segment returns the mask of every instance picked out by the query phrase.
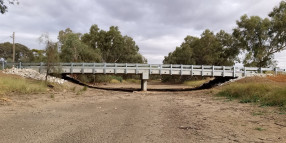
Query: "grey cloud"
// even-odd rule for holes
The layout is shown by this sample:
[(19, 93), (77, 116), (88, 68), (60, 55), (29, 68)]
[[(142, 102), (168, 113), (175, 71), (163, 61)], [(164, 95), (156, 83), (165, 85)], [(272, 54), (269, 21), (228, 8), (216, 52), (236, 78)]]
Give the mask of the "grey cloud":
[[(186, 35), (199, 36), (203, 30), (208, 29), (216, 32), (222, 29), (230, 32), (236, 26), (235, 21), (239, 19), (241, 15), (245, 14), (252, 15), (258, 15), (264, 18), (281, 0), (242, 0), (238, 1), (232, 0), (142, 0), (94, 0), (96, 1), (86, 0), (79, 1), (73, 0), (51, 0), (47, 1), (41, 0), (37, 1), (33, 0), (20, 1), (20, 6), (9, 5), (9, 12), (4, 15), (0, 15), (0, 39), (6, 38), (8, 33), (16, 32), (20, 34), (17, 40), (26, 44), (31, 48), (39, 48), (37, 39), (42, 33), (47, 32), (56, 40), (58, 32), (69, 27), (74, 31), (84, 33), (88, 32), (91, 25), (96, 24), (102, 29), (106, 30), (113, 25), (119, 26), (120, 30), (123, 35), (128, 35), (132, 37), (140, 47), (140, 52), (152, 63), (160, 63), (167, 54), (175, 49), (175, 47), (180, 45)], [(28, 38), (20, 35), (28, 34), (32, 36)], [(280, 55), (276, 57), (282, 59)]]

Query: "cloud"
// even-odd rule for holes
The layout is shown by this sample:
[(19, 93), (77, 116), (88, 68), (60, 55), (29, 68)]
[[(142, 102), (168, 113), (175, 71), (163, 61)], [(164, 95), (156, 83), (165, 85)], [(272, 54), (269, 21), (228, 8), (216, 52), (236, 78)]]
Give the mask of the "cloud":
[[(164, 57), (182, 43), (186, 35), (199, 36), (206, 28), (216, 32), (222, 29), (229, 32), (236, 26), (235, 21), (239, 19), (241, 15), (245, 14), (266, 17), (273, 7), (279, 4), (280, 0), (242, 0), (238, 1), (234, 0), (202, 0), (198, 1), (192, 0), (104, 0), (94, 0), (96, 1), (84, 0), (80, 1), (74, 0), (54, 0), (44, 1), (27, 0), (20, 1), (20, 5), (8, 5), (8, 13), (0, 16), (0, 41), (9, 38), (12, 32), (16, 32), (16, 41), (24, 44), (31, 48), (42, 48), (37, 39), (42, 33), (48, 32), (53, 40), (57, 40), (57, 36), (59, 31), (70, 27), (74, 32), (87, 33), (92, 24), (96, 24), (102, 29), (106, 30), (113, 25), (118, 26), (123, 35), (132, 36), (140, 48), (140, 52), (147, 58), (150, 63), (161, 63)], [(281, 56), (276, 56), (280, 63), (285, 63), (286, 59)]]

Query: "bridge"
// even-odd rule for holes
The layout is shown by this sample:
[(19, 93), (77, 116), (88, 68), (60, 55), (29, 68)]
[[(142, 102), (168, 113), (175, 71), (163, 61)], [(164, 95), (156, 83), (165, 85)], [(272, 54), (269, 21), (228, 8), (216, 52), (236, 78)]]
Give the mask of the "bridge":
[[(286, 69), (281, 69), (276, 67), (274, 68), (267, 68), (247, 67), (225, 66), (220, 66), (198, 65), (189, 65), (167, 64), (145, 64), (123, 63), (59, 63), (52, 65), (57, 69), (59, 69), (60, 73), (65, 74), (124, 74), (141, 75), (141, 91), (147, 91), (147, 81), (151, 75), (174, 75), (195, 76), (218, 77), (232, 77), (236, 78), (237, 77), (250, 76), (258, 73), (262, 74), (266, 72), (271, 71), (276, 74), (279, 72), (286, 72)], [(36, 70), (41, 73), (45, 73), (47, 68), (47, 64), (43, 63), (10, 63), (2, 62), (2, 69), (8, 68), (14, 66), (18, 68), (27, 68)], [(57, 71), (51, 71), (52, 73)]]

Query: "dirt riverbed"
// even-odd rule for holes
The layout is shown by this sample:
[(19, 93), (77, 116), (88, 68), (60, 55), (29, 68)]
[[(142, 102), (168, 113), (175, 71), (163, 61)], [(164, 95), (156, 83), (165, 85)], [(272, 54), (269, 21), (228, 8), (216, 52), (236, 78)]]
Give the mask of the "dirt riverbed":
[[(171, 92), (153, 91), (145, 92), (133, 92), (109, 91), (89, 88), (85, 91), (79, 92), (83, 87), (69, 83), (69, 86), (74, 88), (74, 93), (70, 90), (64, 90), (59, 92), (47, 93), (32, 95), (15, 95), (8, 97), (3, 97), (0, 101), (0, 142), (6, 143), (29, 142), (33, 143), (46, 142), (58, 143), (89, 142), (106, 142), (110, 143), (119, 142), (134, 142), (138, 143), (145, 142), (180, 142), (185, 143), (196, 142), (216, 142), (220, 143), (239, 142), (243, 143), (248, 142), (258, 143), (277, 142), (286, 143), (286, 115), (277, 108), (267, 107), (261, 107), (251, 104), (243, 104), (214, 96), (214, 90), (206, 90)], [(155, 89), (172, 88), (186, 88), (182, 86), (158, 85), (152, 83), (148, 86)], [(124, 88), (128, 87), (137, 88), (141, 86), (135, 84), (125, 85), (117, 84), (115, 85), (105, 85), (104, 87), (112, 86), (113, 87)]]

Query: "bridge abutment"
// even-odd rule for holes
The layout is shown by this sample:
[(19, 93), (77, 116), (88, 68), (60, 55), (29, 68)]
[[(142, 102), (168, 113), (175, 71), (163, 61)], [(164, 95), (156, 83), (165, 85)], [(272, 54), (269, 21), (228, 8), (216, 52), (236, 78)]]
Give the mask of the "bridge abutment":
[(141, 76), (141, 91), (147, 91), (147, 82), (149, 78), (149, 73), (147, 72), (143, 72)]

